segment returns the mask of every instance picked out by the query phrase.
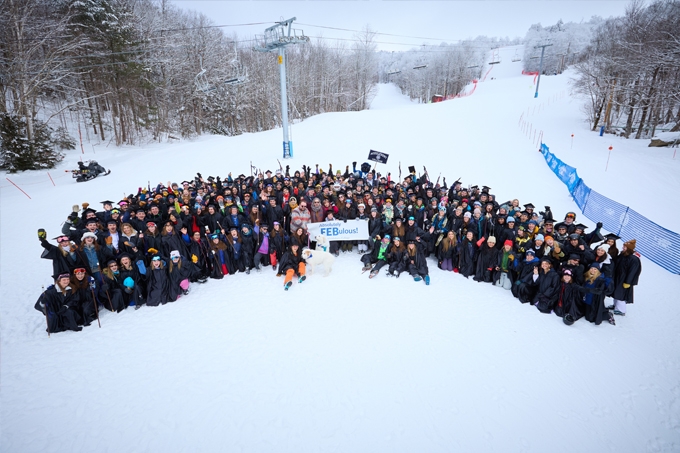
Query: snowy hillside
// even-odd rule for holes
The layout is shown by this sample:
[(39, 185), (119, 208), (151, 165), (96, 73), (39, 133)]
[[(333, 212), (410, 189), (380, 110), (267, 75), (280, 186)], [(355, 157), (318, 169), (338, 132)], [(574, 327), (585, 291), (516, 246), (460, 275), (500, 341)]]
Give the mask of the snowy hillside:
[[(72, 205), (118, 199), (143, 185), (191, 178), (198, 170), (205, 175), (249, 174), (249, 165), (274, 170), (281, 155), (281, 129), (235, 137), (209, 136), (190, 142), (141, 148), (85, 148), (84, 160), (94, 158), (112, 171), (110, 176), (78, 185), (62, 170), (75, 168), (81, 151), (72, 152), (50, 179), (45, 172), (1, 176), (0, 320), (2, 356), (0, 452), (124, 451), (373, 452), (381, 451), (468, 452), (678, 451), (680, 447), (680, 366), (677, 299), (680, 279), (642, 257), (643, 273), (627, 317), (617, 317), (617, 326), (596, 326), (581, 320), (571, 327), (512, 298), (506, 291), (441, 271), (430, 261), (431, 285), (380, 276), (369, 281), (356, 253), (340, 255), (329, 278), (314, 275), (285, 293), (271, 269), (192, 286), (191, 294), (168, 306), (102, 314), (101, 326), (47, 336), (43, 317), (32, 307), (43, 286), (50, 283), (51, 263), (41, 259), (36, 230), (45, 227), (49, 238), (56, 236)], [(537, 100), (532, 77), (520, 75), (521, 63), (512, 63), (515, 47), (500, 50), (501, 61), (469, 97), (433, 104), (413, 104), (390, 85), (382, 85), (370, 111), (318, 115), (292, 127), (295, 158), (282, 164), (343, 167), (353, 161), (364, 162), (370, 148), (390, 154), (388, 164), (377, 166), (382, 174), (426, 166), (432, 177), (490, 186), (500, 202), (512, 198), (541, 207), (549, 204), (558, 218), (577, 209), (563, 184), (549, 170), (532, 137), (520, 130), (520, 118), (529, 121), (556, 155), (574, 167), (592, 188), (631, 207), (676, 232), (680, 213), (650, 200), (680, 193), (680, 158), (673, 159), (671, 150), (646, 147), (647, 142), (601, 137), (589, 131), (580, 111), (580, 101), (569, 97), (569, 74), (542, 78)], [(605, 173), (608, 146), (615, 148)], [(6, 176), (23, 189), (30, 199), (7, 181)]]

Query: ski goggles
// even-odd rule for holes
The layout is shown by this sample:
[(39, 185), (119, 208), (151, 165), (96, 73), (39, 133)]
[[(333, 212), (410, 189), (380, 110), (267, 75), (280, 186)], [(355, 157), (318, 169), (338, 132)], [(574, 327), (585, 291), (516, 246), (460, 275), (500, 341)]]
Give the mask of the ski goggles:
[(68, 242), (69, 242), (69, 238), (66, 236), (61, 236), (57, 238), (57, 243)]
[(74, 270), (74, 274), (82, 273), (86, 273), (86, 269), (84, 268), (78, 268)]
[(152, 259), (152, 261), (159, 261), (161, 260), (160, 256), (154, 256)]
[(66, 273), (58, 275), (57, 280), (62, 280), (60, 279), (66, 278), (70, 279), (70, 274)]

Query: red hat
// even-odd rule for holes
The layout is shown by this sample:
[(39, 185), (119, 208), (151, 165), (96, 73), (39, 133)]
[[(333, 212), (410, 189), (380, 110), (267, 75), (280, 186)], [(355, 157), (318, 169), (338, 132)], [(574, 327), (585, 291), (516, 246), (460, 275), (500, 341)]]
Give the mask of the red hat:
[(509, 239), (504, 241), (504, 246), (506, 246), (507, 245), (512, 247), (513, 246), (513, 242)]

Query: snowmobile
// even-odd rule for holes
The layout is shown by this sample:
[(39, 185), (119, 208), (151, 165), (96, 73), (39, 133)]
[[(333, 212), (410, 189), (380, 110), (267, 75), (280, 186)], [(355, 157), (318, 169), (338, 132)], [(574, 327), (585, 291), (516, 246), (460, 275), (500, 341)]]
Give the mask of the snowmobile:
[(75, 170), (71, 170), (72, 176), (76, 178), (76, 182), (83, 182), (91, 180), (99, 176), (104, 176), (109, 175), (111, 171), (106, 169), (100, 165), (99, 165), (97, 161), (92, 160), (89, 161), (87, 166), (81, 161), (78, 162), (78, 166), (79, 168)]

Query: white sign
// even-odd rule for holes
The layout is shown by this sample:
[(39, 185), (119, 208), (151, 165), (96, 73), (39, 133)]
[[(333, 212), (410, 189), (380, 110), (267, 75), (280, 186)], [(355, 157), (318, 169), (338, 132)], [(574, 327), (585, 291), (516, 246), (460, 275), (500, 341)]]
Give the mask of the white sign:
[(325, 236), (329, 241), (348, 240), (366, 240), (369, 238), (368, 229), (368, 220), (350, 220), (346, 221), (338, 220), (315, 223), (308, 223), (307, 228), (312, 242), (316, 236), (321, 235)]

